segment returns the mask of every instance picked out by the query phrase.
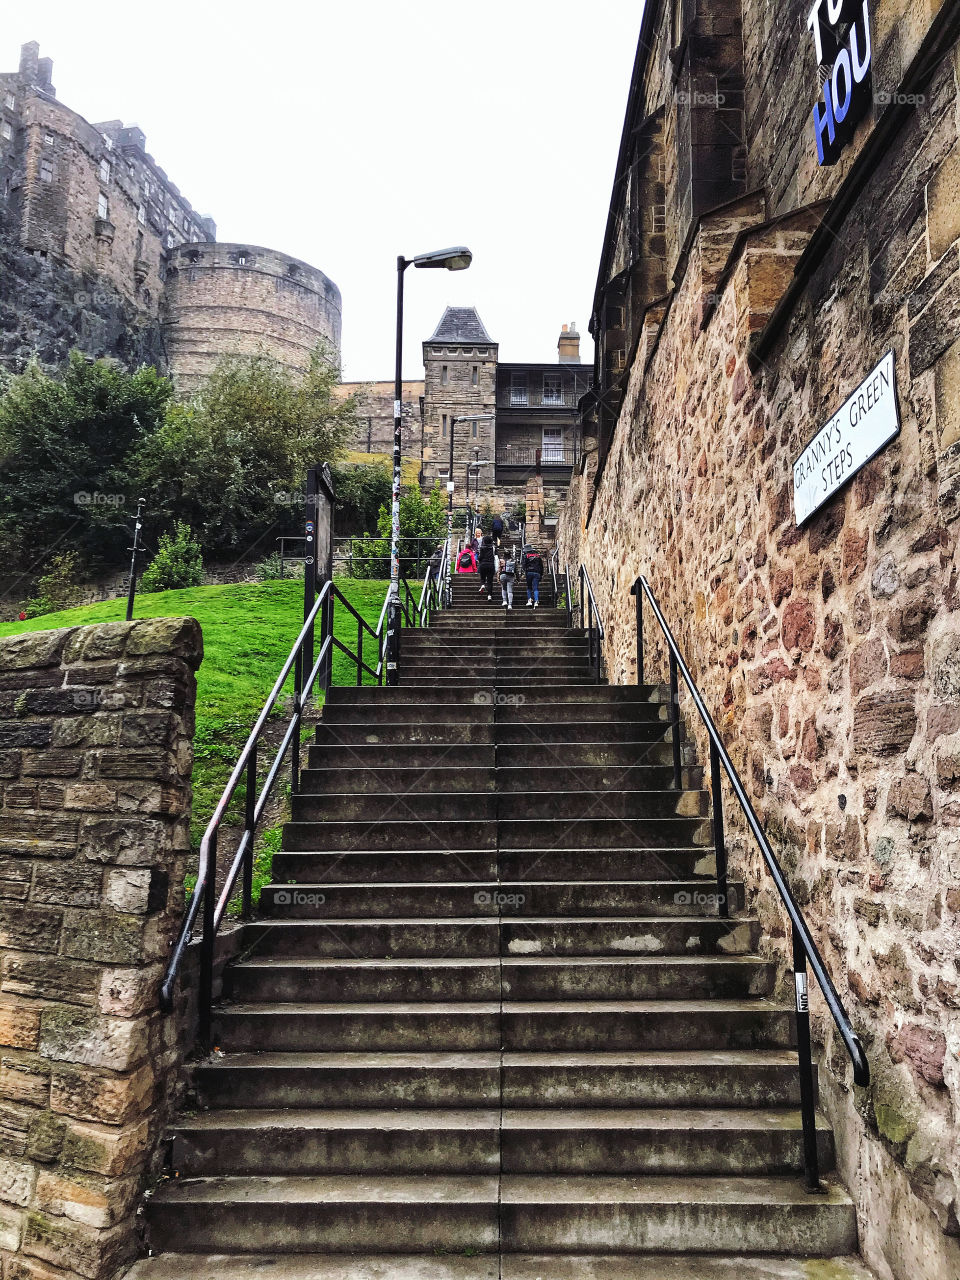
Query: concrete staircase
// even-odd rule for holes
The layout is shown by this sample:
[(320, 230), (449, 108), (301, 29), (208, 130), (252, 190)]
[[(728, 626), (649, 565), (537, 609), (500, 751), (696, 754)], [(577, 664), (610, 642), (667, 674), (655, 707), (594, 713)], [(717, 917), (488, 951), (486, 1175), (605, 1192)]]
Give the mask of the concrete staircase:
[[(773, 967), (757, 955), (757, 923), (734, 911), (728, 922), (717, 915), (708, 805), (700, 772), (684, 747), (683, 792), (672, 791), (672, 747), (656, 689), (591, 685), (586, 642), (554, 608), (504, 610), (479, 595), (475, 578), (455, 581), (455, 605), (427, 631), (404, 633), (399, 689), (332, 689), (257, 924), (248, 925), (249, 951), (228, 975), (228, 1000), (216, 1011), (216, 1054), (199, 1069), (200, 1112), (181, 1118), (172, 1141), (175, 1171), (146, 1207), (153, 1257), (135, 1266), (138, 1280), (641, 1280), (863, 1280), (852, 1201), (834, 1180), (817, 1196), (804, 1191), (792, 1009), (773, 998)], [(821, 1126), (821, 1166), (833, 1166), (832, 1134)]]

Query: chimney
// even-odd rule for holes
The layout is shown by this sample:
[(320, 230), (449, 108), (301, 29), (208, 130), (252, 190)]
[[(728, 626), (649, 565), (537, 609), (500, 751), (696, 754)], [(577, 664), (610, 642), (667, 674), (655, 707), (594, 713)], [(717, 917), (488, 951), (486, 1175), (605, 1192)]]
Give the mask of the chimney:
[(561, 333), (558, 342), (559, 363), (580, 364), (580, 337), (574, 321), (569, 324), (563, 324)]
[(21, 46), (19, 69), (20, 76), (28, 84), (32, 85), (36, 84), (39, 78), (39, 53), (40, 47), (38, 42), (34, 41)]

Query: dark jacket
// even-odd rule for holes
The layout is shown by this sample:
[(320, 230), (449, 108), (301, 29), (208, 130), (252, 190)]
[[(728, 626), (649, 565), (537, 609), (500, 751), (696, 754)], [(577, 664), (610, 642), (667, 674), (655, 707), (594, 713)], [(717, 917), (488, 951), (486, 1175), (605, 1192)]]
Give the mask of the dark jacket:
[(525, 574), (537, 573), (542, 577), (544, 572), (544, 567), (542, 559), (539, 553), (533, 547), (526, 547), (522, 555), (522, 566)]
[(495, 564), (495, 553), (491, 536), (487, 535), (482, 542), (478, 558), (478, 567), (482, 573), (485, 570), (493, 571)]

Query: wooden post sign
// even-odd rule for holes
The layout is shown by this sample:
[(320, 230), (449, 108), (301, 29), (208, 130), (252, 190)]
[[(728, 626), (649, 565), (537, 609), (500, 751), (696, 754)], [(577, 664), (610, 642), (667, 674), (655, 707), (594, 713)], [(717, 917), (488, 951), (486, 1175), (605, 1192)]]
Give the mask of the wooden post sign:
[(855, 390), (826, 425), (819, 431), (793, 465), (796, 525), (800, 526), (892, 440), (901, 431), (895, 381), (894, 356), (890, 350)]

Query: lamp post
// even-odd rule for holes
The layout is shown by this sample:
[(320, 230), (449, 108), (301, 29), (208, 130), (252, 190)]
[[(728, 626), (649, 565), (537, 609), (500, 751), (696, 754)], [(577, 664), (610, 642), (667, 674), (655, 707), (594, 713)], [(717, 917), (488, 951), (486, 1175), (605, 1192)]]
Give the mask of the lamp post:
[[(455, 430), (457, 423), (476, 423), (495, 420), (495, 414), (482, 414), (480, 415), (451, 416), (450, 423), (450, 452), (447, 488), (448, 488), (448, 528), (447, 532), (448, 552), (448, 561), (452, 566), (454, 553), (452, 542), (453, 523), (454, 467), (454, 450)], [(469, 474), (470, 464), (468, 463), (466, 471), (466, 499), (469, 504)]]
[(398, 684), (400, 624), (400, 503), (402, 452), (402, 352), (404, 277), (407, 266), (413, 265), (418, 268), (441, 268), (454, 271), (468, 269), (472, 260), (472, 253), (465, 246), (457, 247), (418, 255), (409, 260), (400, 255), (397, 260), (397, 303), (394, 426), (394, 463), (391, 534), (391, 572), (387, 614), (386, 665), (386, 684), (391, 687)]

